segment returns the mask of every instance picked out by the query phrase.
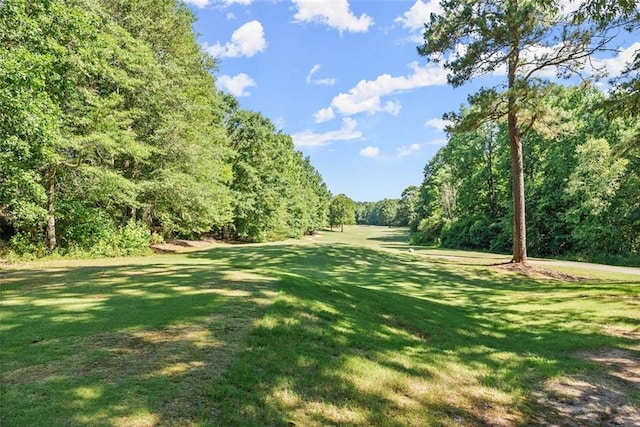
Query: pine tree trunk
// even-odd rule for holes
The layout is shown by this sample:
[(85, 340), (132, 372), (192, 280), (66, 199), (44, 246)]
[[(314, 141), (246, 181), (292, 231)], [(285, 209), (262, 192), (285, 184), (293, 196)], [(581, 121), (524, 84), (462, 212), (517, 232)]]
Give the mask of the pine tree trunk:
[(525, 193), (524, 186), (523, 158), (522, 145), (516, 129), (516, 132), (512, 137), (511, 132), (511, 124), (512, 120), (510, 115), (509, 120), (509, 124), (512, 171), (512, 186), (513, 208), (513, 257), (512, 262), (526, 264), (527, 262), (526, 239)]
[(518, 50), (514, 48), (512, 56), (509, 58), (508, 71), (508, 133), (511, 157), (512, 175), (513, 222), (513, 254), (512, 263), (527, 264), (526, 237), (525, 193), (524, 182), (523, 153), (521, 140), (518, 128), (517, 106), (515, 89), (516, 83), (516, 69), (518, 61)]

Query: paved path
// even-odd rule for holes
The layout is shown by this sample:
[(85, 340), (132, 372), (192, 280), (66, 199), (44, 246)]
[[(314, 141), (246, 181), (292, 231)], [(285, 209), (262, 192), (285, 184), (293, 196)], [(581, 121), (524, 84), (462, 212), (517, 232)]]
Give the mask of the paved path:
[(599, 264), (578, 262), (554, 260), (529, 259), (529, 263), (533, 265), (548, 266), (567, 267), (584, 268), (593, 270), (626, 274), (636, 275), (640, 276), (640, 268), (628, 267), (623, 267)]

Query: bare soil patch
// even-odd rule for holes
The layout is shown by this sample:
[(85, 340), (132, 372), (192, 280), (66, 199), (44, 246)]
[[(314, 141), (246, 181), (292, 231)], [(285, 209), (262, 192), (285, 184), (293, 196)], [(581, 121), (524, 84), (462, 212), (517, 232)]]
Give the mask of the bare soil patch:
[(637, 401), (632, 401), (631, 392), (640, 392), (640, 357), (634, 352), (611, 348), (590, 352), (584, 352), (577, 354), (580, 358), (603, 365), (605, 372), (589, 376), (565, 377), (549, 381), (537, 396), (541, 404), (549, 409), (548, 413), (541, 416), (537, 421), (544, 425), (557, 426), (618, 426), (631, 427), (640, 425), (640, 408)]
[(636, 345), (636, 349), (640, 350), (640, 331), (636, 331), (629, 327), (611, 326), (607, 326), (603, 329), (606, 334), (619, 337), (636, 340), (638, 341), (638, 345)]
[(494, 267), (504, 270), (515, 272), (529, 277), (538, 278), (554, 279), (558, 280), (578, 282), (586, 279), (585, 277), (577, 276), (558, 271), (552, 270), (537, 266), (529, 265), (531, 264), (526, 265), (514, 263), (503, 263), (499, 264), (494, 264)]
[(211, 246), (217, 242), (213, 239), (207, 239), (203, 240), (172, 240), (162, 243), (155, 244), (151, 246), (152, 250), (157, 253), (176, 253), (187, 252), (191, 250), (196, 250)]
[(589, 361), (601, 363), (607, 366), (609, 374), (618, 378), (636, 385), (640, 392), (640, 356), (632, 352), (613, 348), (615, 349), (603, 349), (593, 352), (584, 352), (579, 354), (580, 357)]

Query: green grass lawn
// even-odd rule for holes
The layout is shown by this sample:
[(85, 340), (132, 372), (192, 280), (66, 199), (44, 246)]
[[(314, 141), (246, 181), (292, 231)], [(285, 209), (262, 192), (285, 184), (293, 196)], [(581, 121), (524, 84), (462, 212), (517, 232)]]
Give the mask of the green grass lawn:
[(613, 366), (584, 356), (614, 349), (631, 360), (640, 361), (640, 276), (581, 272), (582, 281), (532, 278), (490, 266), (508, 260), (508, 256), (417, 249), (409, 254), (406, 230), (380, 227), (348, 227), (344, 233), (328, 232), (300, 241), (254, 245), (216, 245), (204, 250), (135, 258), (30, 263), (0, 269), (0, 426), (143, 426), (166, 425), (274, 426), (353, 425), (391, 426), (466, 425), (528, 425), (562, 421), (564, 414), (549, 401), (569, 398), (549, 385), (563, 381), (595, 379), (623, 396), (633, 417), (640, 407), (640, 380), (616, 377)]

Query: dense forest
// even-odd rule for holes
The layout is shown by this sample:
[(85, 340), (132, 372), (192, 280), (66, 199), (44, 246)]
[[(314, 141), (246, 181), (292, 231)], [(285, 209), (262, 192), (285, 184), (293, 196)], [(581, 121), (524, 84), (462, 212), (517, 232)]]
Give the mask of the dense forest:
[(291, 137), (277, 130), (273, 123), (259, 113), (241, 110), (236, 99), (217, 90), (213, 72), (217, 63), (200, 48), (192, 28), (194, 16), (179, 0), (3, 0), (0, 4), (0, 116), (0, 243), (2, 250), (21, 255), (41, 255), (52, 252), (103, 255), (125, 254), (147, 249), (149, 241), (173, 237), (199, 237), (205, 234), (248, 241), (261, 241), (298, 236), (326, 225), (331, 195), (315, 167), (294, 147)]
[[(640, 123), (635, 112), (612, 115), (608, 108), (614, 100), (593, 85), (586, 83), (576, 86), (554, 85), (545, 100), (545, 118), (524, 139), (526, 212), (528, 249), (532, 256), (576, 257), (587, 260), (638, 264), (640, 249)], [(478, 129), (461, 131), (451, 126), (448, 141), (426, 165), (422, 186), (409, 186), (399, 199), (385, 199), (375, 202), (357, 202), (355, 210), (357, 224), (407, 226), (413, 229), (413, 243), (453, 248), (510, 253), (513, 240), (510, 157), (505, 121), (485, 121)], [(460, 124), (480, 106), (473, 103), (460, 109), (458, 119)]]
[(426, 165), (421, 188), (407, 187), (401, 199), (357, 204), (357, 223), (381, 225), (411, 225), (414, 243), (456, 248), (513, 253), (513, 262), (526, 262), (528, 250), (533, 256), (560, 256), (602, 261), (640, 264), (640, 54), (638, 50), (619, 78), (607, 82), (597, 69), (588, 71), (586, 67), (596, 55), (611, 48), (612, 34), (637, 31), (640, 26), (640, 12), (635, 2), (593, 0), (584, 2), (572, 15), (562, 15), (560, 2), (472, 1), (463, 3), (454, 1), (446, 3), (444, 11), (425, 26), (424, 43), (417, 52), (435, 62), (442, 62), (449, 71), (448, 80), (455, 87), (482, 75), (504, 73), (505, 83), (492, 88), (480, 88), (458, 112), (444, 114), (449, 121), (448, 142)]
[[(525, 174), (528, 234), (528, 248), (534, 256), (580, 255), (595, 260), (638, 253), (640, 249), (640, 150), (632, 146), (632, 136), (638, 132), (638, 121), (634, 118), (611, 118), (596, 109), (608, 98), (590, 84), (572, 87), (554, 86), (554, 95), (547, 98), (545, 102), (548, 113), (544, 126), (530, 132), (524, 139)], [(419, 232), (414, 236), (417, 242), (431, 244), (438, 243), (447, 247), (510, 252), (512, 243), (510, 180), (510, 155), (504, 122), (486, 122), (482, 127), (471, 132), (453, 133), (448, 142), (425, 167), (425, 178), (420, 190), (419, 218), (411, 225)], [(471, 104), (461, 115), (471, 114), (475, 106)]]
[[(636, 258), (640, 249), (640, 80), (640, 49), (636, 51), (620, 77), (598, 87), (588, 81), (607, 76), (595, 56), (609, 49), (615, 34), (637, 31), (640, 27), (640, 12), (636, 2), (592, 0), (584, 2), (573, 14), (563, 14), (561, 2), (509, 2), (471, 1), (462, 6), (448, 8), (425, 27), (424, 44), (417, 49), (420, 54), (435, 62), (442, 62), (449, 71), (448, 80), (454, 88), (485, 74), (503, 74), (505, 82), (495, 87), (479, 89), (458, 112), (445, 115), (451, 122), (448, 142), (425, 167), (418, 221), (412, 225), (417, 229), (416, 241), (441, 244), (448, 247), (483, 249), (513, 253), (513, 262), (526, 263), (528, 250), (538, 256), (576, 255), (600, 261)], [(566, 85), (555, 84), (551, 77), (568, 79)], [(467, 47), (459, 52), (460, 42)]]

